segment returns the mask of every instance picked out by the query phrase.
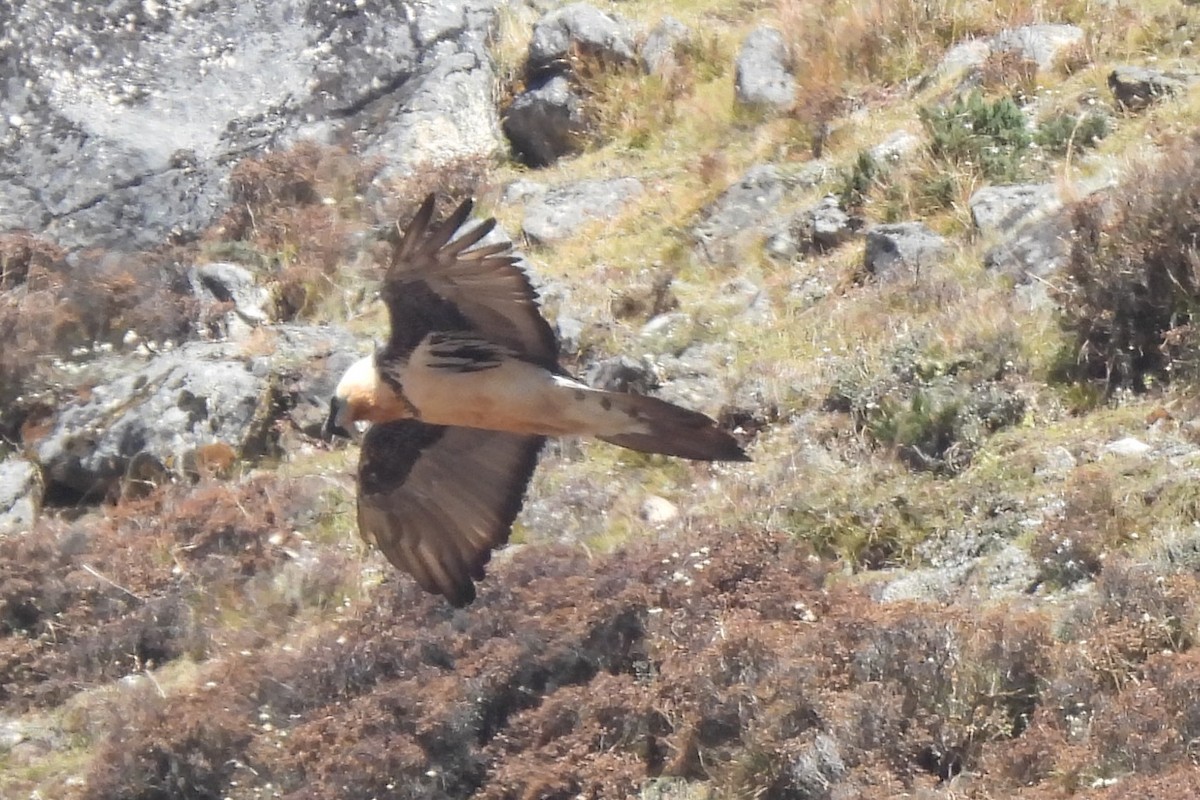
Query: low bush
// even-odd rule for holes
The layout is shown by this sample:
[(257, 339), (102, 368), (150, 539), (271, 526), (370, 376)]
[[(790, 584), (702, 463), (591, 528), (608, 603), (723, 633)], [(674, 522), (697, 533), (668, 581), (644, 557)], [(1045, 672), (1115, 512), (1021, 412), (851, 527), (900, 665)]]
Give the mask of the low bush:
[(1106, 197), (1085, 199), (1073, 209), (1071, 248), (1059, 294), (1061, 324), (1069, 339), (1057, 372), (1064, 379), (1098, 383), (1107, 393), (1122, 387), (1140, 391), (1157, 381), (1195, 382), (1200, 376), (1193, 318), (1200, 306), (1200, 249), (1200, 160), (1196, 155), (1197, 141), (1181, 141), (1149, 169), (1138, 171), (1136, 182), (1121, 188), (1121, 201)]
[(1025, 176), (1024, 158), (1031, 142), (1024, 113), (1010, 97), (1003, 97), (990, 102), (979, 90), (964, 96), (959, 96), (946, 106), (921, 108), (920, 117), (928, 136), (930, 150), (934, 158), (957, 170), (969, 171), (988, 181), (1003, 183), (1016, 182)]

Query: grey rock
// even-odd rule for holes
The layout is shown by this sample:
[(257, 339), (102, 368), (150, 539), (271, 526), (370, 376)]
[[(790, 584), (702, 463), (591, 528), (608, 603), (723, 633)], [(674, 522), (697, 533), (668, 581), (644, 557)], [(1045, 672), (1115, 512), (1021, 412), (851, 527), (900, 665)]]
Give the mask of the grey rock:
[(791, 58), (787, 44), (781, 32), (771, 27), (762, 26), (751, 32), (741, 46), (736, 61), (735, 90), (738, 101), (745, 104), (783, 110), (790, 107), (795, 101), (796, 83), (791, 70)]
[(665, 354), (656, 357), (656, 373), (660, 376), (661, 384), (655, 394), (665, 400), (715, 416), (730, 403), (732, 392), (726, 378), (727, 372), (726, 366), (732, 358), (732, 351), (729, 345), (722, 343), (705, 343), (686, 347), (679, 355)]
[(638, 336), (646, 340), (669, 340), (679, 331), (689, 327), (693, 321), (691, 316), (685, 312), (679, 311), (673, 311), (656, 315), (646, 322), (640, 330)]
[(931, 602), (948, 602), (961, 587), (970, 571), (968, 563), (936, 567), (925, 567), (898, 571), (898, 576), (885, 584), (878, 595), (879, 601), (885, 603), (910, 601)]
[(641, 46), (640, 53), (644, 71), (650, 75), (662, 75), (677, 64), (675, 53), (680, 44), (687, 40), (689, 32), (686, 26), (675, 18), (667, 16), (651, 29)]
[(230, 345), (193, 343), (151, 359), (143, 368), (95, 388), (89, 400), (63, 410), (53, 431), (38, 445), (37, 456), (45, 475), (48, 491), (86, 499), (101, 499), (117, 488), (131, 467), (165, 473), (173, 467), (181, 469), (187, 457), (203, 446), (222, 442), (239, 451), (251, 435), (251, 428), (267, 390), (267, 375), (252, 372), (248, 363), (237, 358)]
[(665, 498), (655, 495), (650, 495), (644, 501), (639, 511), (639, 517), (650, 526), (661, 527), (678, 519), (679, 515), (679, 509), (676, 505)]
[(682, 778), (673, 778), (659, 777), (646, 782), (641, 789), (638, 796), (638, 800), (698, 800), (705, 795), (695, 788), (692, 781)]
[(608, 529), (611, 524), (609, 511), (625, 489), (616, 481), (599, 481), (563, 467), (580, 458), (580, 446), (578, 441), (555, 439), (547, 445), (516, 523), (526, 531), (530, 541), (584, 542)]
[(1067, 24), (1036, 24), (1005, 30), (995, 35), (990, 42), (991, 53), (1014, 52), (1024, 58), (1037, 63), (1039, 68), (1043, 70), (1051, 69), (1059, 57), (1068, 49), (1082, 44), (1085, 39), (1084, 31), (1078, 26)]
[(636, 59), (633, 31), (628, 22), (605, 13), (589, 4), (580, 2), (570, 4), (544, 15), (534, 26), (528, 54), (529, 67), (534, 71), (553, 66), (569, 56), (574, 47), (586, 54), (611, 63), (633, 63)]
[(866, 271), (880, 281), (887, 282), (918, 274), (924, 268), (940, 260), (947, 250), (947, 241), (920, 222), (910, 222), (873, 226), (867, 230), (864, 263)]
[(574, 317), (560, 313), (554, 322), (554, 326), (561, 353), (571, 356), (579, 354), (585, 326), (582, 321)]
[(789, 258), (812, 252), (824, 252), (831, 250), (852, 239), (861, 227), (861, 221), (843, 211), (837, 198), (828, 194), (816, 205), (795, 214), (778, 230), (768, 238), (766, 245), (768, 252), (779, 257)]
[[(363, 149), (364, 155), (382, 157), (388, 162), (376, 180), (408, 176), (457, 163), (497, 157), (506, 150), (497, 112), (495, 86), (497, 78), (481, 36), (465, 35), (460, 43), (439, 42), (428, 51), (429, 67), (405, 94), (402, 104), (391, 111), (391, 122), (379, 126), (377, 134)], [(438, 9), (442, 4), (434, 3), (420, 8)]]
[(840, 754), (836, 740), (824, 733), (817, 733), (791, 756), (786, 767), (787, 796), (809, 800), (824, 800), (831, 797), (833, 787), (845, 777), (849, 770)]
[(971, 39), (952, 46), (944, 55), (935, 71), (935, 75), (941, 77), (955, 77), (976, 70), (985, 63), (991, 51), (991, 44), (989, 39)]
[(2, 719), (0, 723), (0, 752), (6, 752), (29, 738), (29, 731), (26, 723), (16, 719)]
[(203, 302), (216, 303), (230, 303), (234, 306), (227, 314), (224, 323), (224, 333), (227, 338), (243, 338), (256, 326), (271, 321), (272, 313), (272, 296), (269, 290), (259, 285), (254, 274), (243, 267), (229, 262), (210, 262), (194, 266), (189, 272), (189, 280), (194, 295)]
[(842, 209), (836, 197), (827, 195), (820, 203), (807, 211), (805, 215), (806, 228), (813, 246), (819, 251), (825, 251), (833, 249), (848, 241), (857, 232), (862, 222), (853, 218)]
[(920, 148), (924, 141), (921, 137), (906, 130), (898, 130), (889, 135), (881, 142), (870, 149), (871, 156), (878, 162), (885, 164), (895, 164), (900, 162)]
[(1034, 558), (1025, 548), (1013, 543), (1007, 543), (998, 550), (979, 559), (970, 575), (965, 587), (966, 592), (973, 598), (994, 599), (1024, 595), (1037, 582), (1040, 570)]
[(649, 394), (655, 390), (659, 384), (653, 365), (645, 358), (637, 359), (627, 354), (595, 362), (584, 371), (584, 379), (591, 386), (609, 391)]
[(365, 353), (361, 352), (367, 344), (343, 328), (334, 326), (281, 325), (268, 329), (275, 338), (267, 355), (258, 357), (261, 370), (265, 366), (271, 377), (271, 390), (276, 414), (292, 430), (311, 438), (320, 435), (336, 385), (347, 368)]
[(1037, 215), (1048, 213), (1061, 207), (1058, 190), (1054, 184), (1023, 184), (1019, 185), (989, 186), (977, 190), (967, 202), (976, 228), (985, 235), (996, 235), (1011, 231)]
[(1057, 475), (1064, 476), (1077, 466), (1077, 459), (1067, 448), (1060, 445), (1051, 448), (1042, 454), (1041, 460), (1035, 471), (1040, 475)]
[(535, 181), (521, 179), (513, 182), (505, 187), (502, 198), (505, 205), (514, 205), (527, 202), (531, 199), (541, 196), (549, 189), (546, 185)]
[(317, 432), (339, 371), (355, 356), (353, 338), (338, 329), (281, 325), (260, 346), (266, 352), (250, 353), (232, 342), (193, 342), (157, 355), (135, 369), (124, 369), (114, 380), (95, 386), (89, 399), (66, 408), (58, 415), (54, 429), (37, 445), (36, 456), (46, 483), (47, 496), (97, 501), (119, 489), (126, 480), (156, 480), (189, 472), (200, 449), (210, 445), (226, 445), (238, 456), (252, 458), (277, 451), (279, 440), (278, 420), (290, 418), (295, 427)]
[(1009, 541), (997, 546), (989, 547), (986, 552), (936, 566), (897, 570), (895, 577), (883, 584), (878, 594), (880, 602), (897, 602), (912, 601), (946, 603), (968, 598), (990, 600), (1024, 594), (1037, 580), (1039, 569), (1032, 556), (1023, 548)]
[(1139, 111), (1160, 100), (1182, 92), (1187, 88), (1187, 82), (1179, 77), (1149, 68), (1134, 66), (1121, 66), (1114, 69), (1108, 77), (1107, 82), (1118, 104), (1126, 110)]
[(767, 230), (776, 218), (776, 208), (785, 195), (785, 180), (777, 168), (769, 163), (753, 167), (736, 183), (725, 191), (704, 213), (704, 220), (693, 229), (693, 237), (702, 256), (712, 263), (727, 263), (737, 260), (748, 244), (743, 240), (746, 234), (759, 234)]
[(466, 155), (480, 157), (502, 151), (491, 94), (495, 79), (485, 45), (495, 17), (495, 0), (458, 0), (413, 4), (266, 4), (244, 0), (178, 4), (80, 4), (64, 0), (29, 0), (13, 6), (0, 30), (0, 79), (9, 89), (0, 94), (0, 228), (25, 227), (73, 248), (94, 245), (138, 249), (196, 237), (228, 203), (226, 180), (235, 161), (309, 137), (324, 142), (351, 142), (357, 151), (395, 154), (402, 172)]
[(1142, 457), (1149, 453), (1152, 449), (1150, 445), (1134, 437), (1126, 437), (1106, 444), (1103, 448), (1103, 453), (1125, 457)]
[(1055, 272), (1063, 266), (1070, 254), (1072, 229), (1069, 213), (1061, 212), (1036, 219), (1020, 227), (988, 250), (984, 257), (984, 266), (1010, 275), (1020, 285), (1029, 283), (1031, 277), (1045, 277)]
[(504, 116), (502, 127), (517, 157), (526, 164), (536, 167), (548, 166), (562, 156), (579, 152), (586, 129), (582, 98), (571, 86), (566, 77), (555, 75), (533, 86), (515, 99)]
[(39, 471), (35, 465), (21, 457), (11, 455), (0, 462), (0, 535), (24, 531), (28, 531), (36, 520), (40, 510), (42, 495), (42, 489)]
[(738, 276), (720, 286), (717, 297), (722, 313), (728, 316), (767, 325), (774, 321), (774, 313), (769, 294), (762, 286), (747, 278)]
[(603, 180), (590, 180), (558, 186), (530, 200), (526, 207), (522, 224), (523, 231), (532, 241), (541, 244), (551, 243), (569, 238), (592, 221), (610, 219), (618, 215), (628, 202), (644, 192), (643, 184), (635, 178), (618, 178)]

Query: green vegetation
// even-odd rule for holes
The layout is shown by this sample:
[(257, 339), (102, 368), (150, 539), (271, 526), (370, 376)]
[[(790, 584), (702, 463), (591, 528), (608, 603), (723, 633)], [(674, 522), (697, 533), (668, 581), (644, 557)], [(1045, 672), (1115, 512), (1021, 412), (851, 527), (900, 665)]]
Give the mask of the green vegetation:
[(1033, 140), (1039, 145), (1057, 155), (1065, 155), (1072, 149), (1079, 150), (1096, 146), (1110, 131), (1110, 122), (1106, 116), (1096, 113), (1077, 115), (1063, 113), (1054, 116), (1040, 124)]
[(1015, 182), (1024, 176), (1023, 161), (1031, 142), (1024, 113), (1011, 98), (1005, 97), (989, 102), (981, 92), (975, 91), (964, 97), (958, 97), (947, 106), (921, 109), (920, 118), (926, 130), (932, 155), (951, 169), (972, 171), (985, 180), (1000, 183)]

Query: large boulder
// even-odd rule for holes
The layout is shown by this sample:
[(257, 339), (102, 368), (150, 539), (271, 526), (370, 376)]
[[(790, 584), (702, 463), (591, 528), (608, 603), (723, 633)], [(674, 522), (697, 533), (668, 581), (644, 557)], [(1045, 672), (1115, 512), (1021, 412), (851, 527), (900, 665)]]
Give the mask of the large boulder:
[(644, 190), (642, 183), (635, 178), (617, 178), (604, 180), (587, 180), (555, 187), (532, 199), (526, 207), (522, 227), (527, 237), (535, 243), (546, 244), (569, 238), (591, 221), (615, 218), (631, 199), (640, 195)]
[(1072, 48), (1082, 45), (1085, 40), (1085, 33), (1079, 26), (1068, 24), (1034, 24), (1001, 31), (990, 40), (990, 53), (1012, 52), (1027, 60), (1036, 62), (1040, 70), (1050, 70), (1062, 56)]
[(947, 51), (933, 73), (933, 78), (955, 78), (976, 74), (991, 56), (998, 54), (1012, 54), (1020, 59), (1036, 63), (1039, 70), (1047, 70), (1053, 68), (1057, 62), (1073, 49), (1083, 44), (1085, 37), (1084, 31), (1078, 26), (1067, 24), (1033, 24), (1004, 30), (991, 37), (965, 40), (954, 45)]
[(228, 307), (220, 326), (220, 333), (227, 338), (245, 338), (256, 326), (271, 321), (273, 314), (273, 300), (271, 292), (259, 284), (254, 274), (242, 266), (229, 262), (208, 262), (193, 266), (189, 271), (188, 276), (193, 294), (204, 303)]
[(42, 496), (42, 489), (39, 472), (34, 464), (19, 456), (12, 455), (0, 461), (0, 535), (25, 531), (29, 530), (38, 515)]
[(781, 32), (774, 28), (763, 26), (752, 31), (743, 43), (736, 60), (735, 87), (737, 99), (744, 104), (775, 109), (788, 109), (795, 101), (796, 83), (791, 70), (791, 58), (788, 46)]
[(352, 3), (264, 4), (247, 0), (215, 0), (203, 3), (133, 3), (81, 4), (65, 0), (26, 0), (5, 13), (0, 39), (0, 105), (0, 230), (25, 227), (71, 247), (98, 245), (137, 249), (155, 246), (170, 237), (189, 239), (207, 226), (226, 203), (228, 172), (238, 159), (307, 138), (328, 142), (351, 141), (361, 153), (386, 155), (392, 174), (419, 171), (465, 157), (486, 157), (503, 151), (493, 99), (495, 77), (485, 45), (495, 18), (496, 0), (446, 0), (436, 3)]
[(1116, 101), (1122, 108), (1132, 111), (1141, 111), (1156, 102), (1183, 92), (1187, 89), (1188, 83), (1184, 78), (1153, 69), (1139, 66), (1119, 66), (1110, 73), (1107, 81)]
[(1060, 211), (1053, 214), (1039, 217), (1015, 228), (989, 249), (984, 257), (984, 265), (988, 268), (1010, 275), (1017, 284), (1029, 283), (1031, 277), (1038, 278), (1048, 276), (1058, 271), (1066, 262), (1070, 254), (1072, 231), (1070, 212)]
[(919, 221), (874, 226), (866, 230), (866, 245), (864, 257), (864, 266), (867, 272), (881, 282), (889, 282), (919, 275), (924, 268), (935, 263), (944, 256), (948, 248), (945, 239)]
[(559, 157), (580, 152), (587, 127), (582, 98), (565, 75), (553, 75), (517, 96), (506, 113), (503, 122), (503, 129), (517, 157), (529, 166), (542, 167), (553, 164)]
[(676, 51), (688, 39), (689, 33), (688, 28), (681, 22), (673, 17), (667, 16), (651, 29), (642, 44), (640, 50), (643, 69), (648, 75), (662, 75), (677, 64)]
[(263, 329), (254, 345), (231, 342), (195, 342), (155, 355), (138, 366), (126, 358), (112, 370), (117, 377), (95, 386), (86, 397), (60, 411), (48, 433), (34, 444), (34, 454), (44, 479), (47, 502), (70, 503), (103, 499), (135, 482), (154, 482), (172, 475), (203, 472), (206, 463), (225, 464), (236, 458), (253, 458), (278, 452), (281, 429), (288, 426), (315, 435), (340, 372), (357, 356), (355, 339), (341, 329), (291, 326)]
[(784, 199), (787, 182), (778, 168), (770, 164), (760, 164), (749, 169), (736, 183), (731, 186), (704, 212), (703, 219), (692, 231), (700, 254), (707, 260), (714, 263), (729, 263), (738, 259), (747, 245), (746, 237), (764, 233), (777, 218), (777, 206)]
[(968, 199), (968, 206), (975, 226), (983, 235), (1002, 235), (1013, 232), (1017, 227), (1061, 207), (1058, 189), (1054, 184), (1015, 184), (980, 188)]
[(623, 19), (608, 14), (587, 3), (578, 2), (570, 4), (546, 14), (534, 26), (528, 53), (528, 67), (535, 72), (548, 67), (553, 68), (576, 52), (614, 64), (633, 63), (636, 59), (634, 35), (631, 25)]
[(824, 252), (834, 249), (853, 238), (861, 228), (862, 220), (848, 214), (842, 209), (838, 197), (828, 195), (815, 205), (797, 212), (767, 239), (767, 249), (771, 255), (787, 259), (814, 252)]

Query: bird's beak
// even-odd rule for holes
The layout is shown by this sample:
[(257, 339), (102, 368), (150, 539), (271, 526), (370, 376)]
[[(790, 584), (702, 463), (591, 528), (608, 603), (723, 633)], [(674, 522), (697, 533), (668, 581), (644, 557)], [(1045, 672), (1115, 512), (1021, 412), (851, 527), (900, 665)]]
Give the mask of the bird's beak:
[(326, 441), (330, 441), (335, 436), (346, 438), (354, 438), (351, 433), (346, 419), (348, 408), (347, 403), (335, 396), (330, 399), (329, 413), (322, 429), (322, 438)]

